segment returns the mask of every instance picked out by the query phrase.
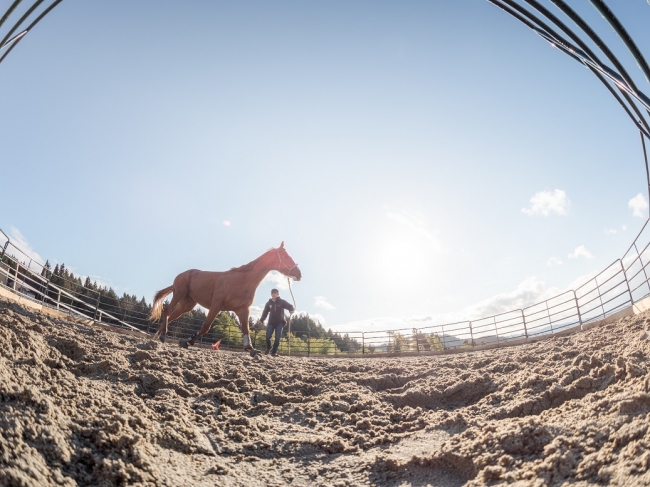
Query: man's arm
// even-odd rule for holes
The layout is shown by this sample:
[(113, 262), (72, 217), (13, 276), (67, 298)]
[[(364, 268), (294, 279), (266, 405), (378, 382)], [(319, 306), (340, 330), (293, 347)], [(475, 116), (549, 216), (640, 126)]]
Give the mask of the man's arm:
[(289, 311), (291, 313), (293, 313), (295, 311), (293, 306), (285, 300), (283, 300), (283, 307)]
[(267, 303), (264, 308), (263, 314), (262, 315), (259, 321), (262, 322), (265, 320), (269, 312), (269, 304)]

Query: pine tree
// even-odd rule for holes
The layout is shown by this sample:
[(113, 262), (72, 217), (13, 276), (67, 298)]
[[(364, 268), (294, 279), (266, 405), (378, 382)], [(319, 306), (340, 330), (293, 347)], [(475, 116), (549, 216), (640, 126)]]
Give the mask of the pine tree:
[(48, 259), (43, 267), (41, 274), (41, 276), (48, 278), (52, 275), (51, 269), (51, 265), (50, 264)]

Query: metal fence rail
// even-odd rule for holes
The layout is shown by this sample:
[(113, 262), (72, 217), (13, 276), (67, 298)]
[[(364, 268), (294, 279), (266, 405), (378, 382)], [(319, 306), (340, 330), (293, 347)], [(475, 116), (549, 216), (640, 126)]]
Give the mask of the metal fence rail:
[[(416, 328), (339, 333), (339, 338), (345, 338), (347, 350), (340, 350), (332, 339), (319, 338), (308, 332), (294, 331), (284, 336), (279, 349), (281, 353), (310, 356), (339, 354), (343, 353), (369, 355), (430, 352), (477, 347), (554, 334), (584, 324), (605, 318), (650, 296), (650, 231), (649, 218), (622, 258), (616, 260), (602, 271), (576, 288), (527, 307), (476, 319)], [(108, 290), (81, 286), (78, 282), (55, 275), (41, 263), (36, 261), (14, 244), (4, 232), (0, 229), (0, 285), (51, 308), (79, 317), (125, 329), (136, 330), (151, 334), (158, 328), (148, 320), (150, 306), (121, 300), (109, 295)], [(201, 339), (201, 343), (211, 343), (221, 340), (220, 348), (242, 349), (241, 331), (234, 326), (221, 331), (214, 328)], [(176, 339), (187, 339), (202, 327), (202, 320), (189, 318), (187, 315), (169, 324), (168, 337)], [(251, 329), (251, 337), (256, 348), (264, 348), (265, 330)]]

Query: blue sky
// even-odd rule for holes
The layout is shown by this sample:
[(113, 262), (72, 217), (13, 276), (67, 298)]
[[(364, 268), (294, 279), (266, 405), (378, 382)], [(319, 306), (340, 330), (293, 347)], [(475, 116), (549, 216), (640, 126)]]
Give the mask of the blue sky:
[[(638, 131), (593, 74), (485, 0), (418, 2), (247, 2), (95, 1), (65, 0), (17, 46), (0, 66), (0, 159), (2, 166), (0, 228), (50, 262), (65, 262), (74, 272), (148, 299), (188, 268), (223, 270), (248, 262), (283, 240), (302, 271), (304, 280), (293, 285), (298, 307), (338, 331), (407, 326), (537, 302), (621, 257), (648, 216), (645, 174)], [(650, 4), (637, 0), (610, 4), (643, 52), (650, 56)], [(650, 86), (609, 27), (585, 0), (571, 3), (616, 51), (646, 95)], [(271, 275), (258, 289), (255, 305), (261, 307), (277, 280)]]

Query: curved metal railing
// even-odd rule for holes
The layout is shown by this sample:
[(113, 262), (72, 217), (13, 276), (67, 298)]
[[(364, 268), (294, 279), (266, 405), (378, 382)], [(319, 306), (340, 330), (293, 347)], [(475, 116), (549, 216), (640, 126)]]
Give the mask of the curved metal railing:
[[(55, 0), (50, 4), (41, 10), (44, 0), (36, 0), (9, 29), (0, 42), (0, 64), (7, 56), (28, 33), (49, 13), (63, 0)], [(20, 13), (20, 5), (23, 0), (14, 0), (0, 19), (0, 29), (7, 19), (15, 13)]]

